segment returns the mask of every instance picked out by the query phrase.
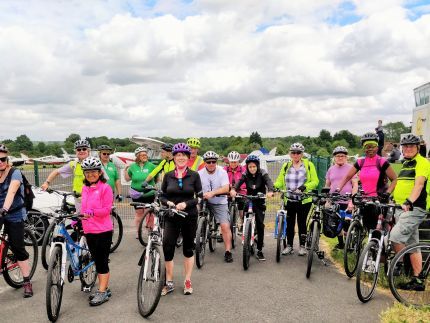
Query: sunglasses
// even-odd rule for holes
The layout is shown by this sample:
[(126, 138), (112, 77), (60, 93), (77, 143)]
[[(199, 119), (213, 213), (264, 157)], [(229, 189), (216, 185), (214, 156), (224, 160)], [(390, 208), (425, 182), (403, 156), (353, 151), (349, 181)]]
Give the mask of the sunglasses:
[(85, 151), (83, 152), (87, 151), (87, 148), (77, 148), (76, 151), (78, 152)]
[(107, 156), (111, 154), (109, 153), (101, 153), (101, 155)]
[(368, 149), (373, 149), (379, 147), (376, 145), (367, 145), (363, 148), (367, 150)]
[(302, 154), (302, 152), (296, 151), (291, 151), (290, 153), (294, 155), (298, 155)]
[(218, 161), (214, 161), (210, 160), (211, 161), (205, 161), (206, 164), (216, 164), (217, 162)]
[(7, 161), (8, 159), (8, 157), (1, 157), (0, 160), (0, 162), (4, 162), (3, 163)]

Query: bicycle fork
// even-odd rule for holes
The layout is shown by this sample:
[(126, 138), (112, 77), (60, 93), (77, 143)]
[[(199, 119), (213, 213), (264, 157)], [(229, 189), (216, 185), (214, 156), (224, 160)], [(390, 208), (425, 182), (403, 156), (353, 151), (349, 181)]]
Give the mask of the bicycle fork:
[(151, 257), (151, 255), (152, 239), (148, 239), (148, 244), (145, 251), (145, 257), (144, 270), (143, 279), (144, 281), (148, 281), (149, 279), (153, 279), (154, 281), (158, 281), (159, 279), (158, 273), (159, 271), (160, 258), (160, 254), (156, 252), (154, 271), (153, 271), (155, 276), (148, 279), (147, 275), (149, 267), (149, 257)]

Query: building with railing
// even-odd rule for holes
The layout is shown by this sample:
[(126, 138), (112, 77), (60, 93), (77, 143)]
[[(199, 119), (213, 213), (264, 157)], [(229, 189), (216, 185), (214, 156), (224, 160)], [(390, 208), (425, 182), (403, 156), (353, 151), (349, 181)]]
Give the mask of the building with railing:
[(412, 127), (412, 133), (419, 136), (429, 145), (430, 143), (430, 82), (417, 87), (414, 90), (415, 106), (413, 110)]

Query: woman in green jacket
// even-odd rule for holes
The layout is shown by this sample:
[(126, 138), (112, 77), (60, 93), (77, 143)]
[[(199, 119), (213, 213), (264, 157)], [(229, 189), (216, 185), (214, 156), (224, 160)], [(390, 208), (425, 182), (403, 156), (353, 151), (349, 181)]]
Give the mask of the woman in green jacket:
[[(303, 156), (305, 148), (301, 143), (293, 143), (290, 148), (290, 155), (291, 161), (284, 163), (274, 185), (278, 189), (304, 192), (308, 192), (317, 188), (319, 181), (314, 164)], [(300, 257), (306, 255), (305, 240), (307, 232), (306, 223), (307, 216), (310, 210), (312, 199), (308, 198), (302, 200), (299, 195), (291, 194), (286, 194), (287, 228), (287, 247), (283, 250), (282, 255), (294, 254), (293, 243), (295, 232), (295, 228), (296, 216), (299, 232), (300, 248), (298, 254)]]

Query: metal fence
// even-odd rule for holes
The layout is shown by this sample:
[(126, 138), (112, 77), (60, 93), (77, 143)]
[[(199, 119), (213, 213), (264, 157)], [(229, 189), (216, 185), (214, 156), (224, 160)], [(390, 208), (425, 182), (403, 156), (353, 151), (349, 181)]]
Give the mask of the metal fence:
[[(32, 168), (27, 166), (21, 169), (29, 181), (36, 186), (40, 186), (46, 179), (51, 172), (55, 169), (51, 166), (41, 165), (36, 162)], [(129, 204), (132, 200), (126, 197), (123, 202), (115, 202), (115, 205), (124, 222), (128, 224), (132, 224), (134, 219), (134, 209)], [(330, 165), (330, 158), (322, 157), (312, 157), (311, 160), (315, 165), (320, 183), (318, 187), (319, 189), (325, 184), (325, 175)], [(280, 198), (278, 194), (276, 196), (267, 200), (267, 205), (266, 220), (271, 222), (280, 206)], [(72, 191), (72, 181), (71, 177), (64, 179), (58, 176), (51, 185), (52, 188), (67, 191)], [(278, 162), (267, 163), (268, 169), (268, 173), (271, 179), (275, 181), (279, 174), (283, 163)], [(123, 185), (121, 194), (125, 197), (128, 193), (129, 185)]]

